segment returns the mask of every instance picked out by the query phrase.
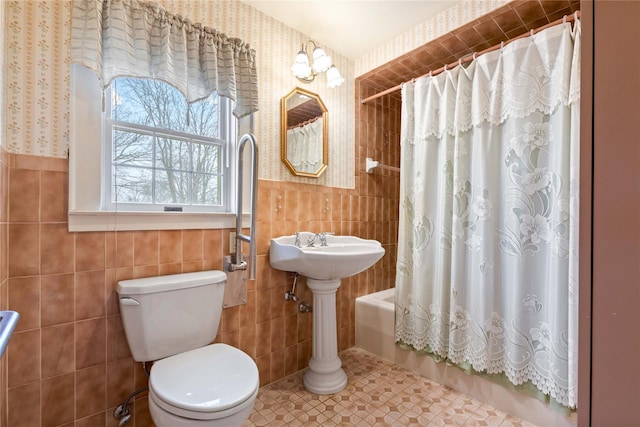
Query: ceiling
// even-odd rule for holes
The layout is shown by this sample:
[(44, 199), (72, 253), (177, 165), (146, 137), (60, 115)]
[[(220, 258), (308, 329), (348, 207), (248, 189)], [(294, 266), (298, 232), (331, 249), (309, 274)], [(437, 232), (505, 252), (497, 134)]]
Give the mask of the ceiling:
[(407, 30), (425, 21), (462, 0), (415, 0), (411, 1), (397, 0), (298, 0), (294, 1), (250, 0), (241, 0), (246, 3), (317, 41), (320, 45), (330, 48), (351, 59), (355, 59), (361, 55), (370, 51)]
[[(241, 0), (314, 39), (322, 45), (330, 48), (352, 59), (368, 52), (462, 0), (417, 0), (413, 1), (395, 0), (291, 0), (287, 1), (257, 0)], [(421, 76), (473, 53), (478, 52), (573, 13), (580, 9), (580, 0), (513, 0), (485, 15), (476, 19), (359, 77), (360, 87), (372, 93), (361, 93), (364, 97), (396, 86), (407, 80)], [(399, 96), (399, 92), (391, 92), (390, 96)]]

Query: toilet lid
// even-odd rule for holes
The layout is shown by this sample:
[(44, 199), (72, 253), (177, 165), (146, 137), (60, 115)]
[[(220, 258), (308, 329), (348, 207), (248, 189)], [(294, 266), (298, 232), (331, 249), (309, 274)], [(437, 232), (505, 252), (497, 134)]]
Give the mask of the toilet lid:
[(223, 411), (238, 405), (250, 398), (259, 386), (259, 376), (256, 364), (248, 355), (240, 350), (225, 344), (213, 344), (204, 347), (175, 355), (158, 361), (152, 366), (149, 383), (156, 396), (170, 405), (187, 410), (201, 412), (214, 412)]

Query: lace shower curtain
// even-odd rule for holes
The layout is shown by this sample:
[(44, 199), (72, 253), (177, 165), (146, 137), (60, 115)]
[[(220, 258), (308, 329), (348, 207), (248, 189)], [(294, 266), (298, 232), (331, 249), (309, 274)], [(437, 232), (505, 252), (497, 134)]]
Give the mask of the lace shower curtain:
[(553, 400), (571, 409), (577, 406), (577, 328), (579, 133), (580, 21), (573, 24), (563, 24), (511, 43), (500, 50), (476, 58), (467, 68), (460, 67), (404, 85), (401, 138), (401, 200), (396, 287), (396, 342), (481, 372), (504, 375), (514, 385), (530, 383)]
[(323, 156), (323, 119), (319, 118), (313, 122), (287, 130), (287, 157), (292, 165), (299, 171), (313, 173), (317, 171), (322, 166)]

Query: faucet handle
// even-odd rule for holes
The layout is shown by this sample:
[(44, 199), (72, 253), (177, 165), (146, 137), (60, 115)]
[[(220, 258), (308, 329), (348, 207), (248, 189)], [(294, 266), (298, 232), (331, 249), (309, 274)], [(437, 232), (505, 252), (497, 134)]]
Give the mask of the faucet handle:
[(329, 235), (333, 235), (336, 233), (332, 232), (323, 232), (319, 234), (319, 235), (321, 246), (327, 246), (327, 236)]
[(294, 245), (299, 248), (301, 246), (300, 241), (300, 234), (299, 232), (295, 232), (295, 238)]

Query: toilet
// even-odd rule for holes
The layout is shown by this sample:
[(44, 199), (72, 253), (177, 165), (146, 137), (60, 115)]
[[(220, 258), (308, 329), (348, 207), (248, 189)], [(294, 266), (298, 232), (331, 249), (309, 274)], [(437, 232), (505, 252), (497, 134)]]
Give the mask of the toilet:
[(222, 343), (210, 344), (216, 336), (221, 316), (226, 275), (223, 271), (206, 271), (119, 281), (117, 285), (122, 321), (129, 346), (134, 360), (141, 362), (154, 361), (150, 374), (148, 399), (150, 414), (157, 427), (239, 427), (247, 420), (253, 408), (259, 387), (259, 376), (256, 364), (247, 354), (236, 348)]

